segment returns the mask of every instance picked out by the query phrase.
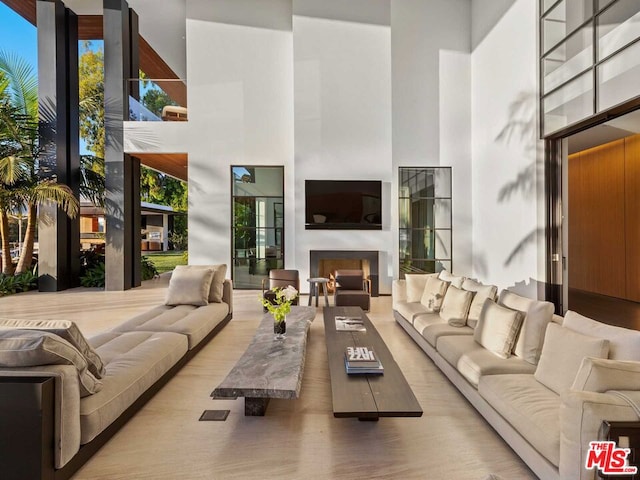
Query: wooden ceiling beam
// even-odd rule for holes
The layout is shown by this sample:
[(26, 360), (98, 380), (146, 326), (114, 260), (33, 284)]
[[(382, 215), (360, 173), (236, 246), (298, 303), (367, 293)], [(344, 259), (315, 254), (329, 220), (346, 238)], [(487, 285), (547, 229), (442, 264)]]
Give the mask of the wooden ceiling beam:
[[(140, 68), (150, 79), (169, 80), (173, 81), (161, 83), (161, 87), (179, 106), (187, 107), (187, 96), (186, 85), (144, 38), (140, 35), (139, 42)], [(78, 19), (79, 40), (98, 40), (103, 39), (103, 21), (101, 15), (80, 15)], [(36, 0), (0, 0), (32, 24), (36, 26)]]

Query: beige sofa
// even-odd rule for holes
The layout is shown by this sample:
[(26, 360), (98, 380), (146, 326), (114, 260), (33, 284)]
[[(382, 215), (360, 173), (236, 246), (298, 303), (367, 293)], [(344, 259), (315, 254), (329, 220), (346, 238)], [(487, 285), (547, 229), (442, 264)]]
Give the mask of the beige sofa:
[[(50, 321), (0, 320), (0, 366), (0, 389), (0, 445), (15, 445), (16, 455), (0, 455), (0, 469), (3, 479), (43, 478), (52, 479), (69, 478), (84, 463), (191, 358), (233, 317), (232, 282), (224, 279), (226, 267), (217, 273), (218, 279), (211, 277), (205, 291), (198, 286), (205, 298), (200, 306), (189, 304), (162, 305), (129, 320), (111, 330), (85, 340), (72, 322)], [(36, 384), (52, 376), (54, 402), (49, 406), (33, 407), (34, 400), (42, 403), (42, 394), (37, 390), (23, 391), (23, 384), (32, 381)], [(183, 296), (192, 290), (193, 277), (181, 285), (173, 281), (180, 276), (174, 270), (167, 296), (167, 303), (193, 300)], [(32, 355), (54, 355), (65, 356), (69, 361), (46, 360), (42, 365), (34, 364)], [(52, 424), (43, 441), (34, 442), (27, 439), (34, 429), (47, 430), (47, 421)], [(14, 346), (18, 341), (24, 355), (18, 360), (8, 351)], [(30, 416), (34, 418), (16, 423), (12, 419)], [(32, 366), (5, 365), (22, 362)], [(179, 286), (179, 299), (175, 295)], [(25, 447), (17, 447), (22, 441)], [(218, 300), (209, 302), (208, 297)]]
[[(539, 478), (594, 480), (597, 472), (584, 468), (589, 442), (598, 440), (598, 431), (603, 421), (639, 421), (640, 414), (640, 332), (606, 325), (569, 311), (563, 318), (553, 314), (553, 304), (526, 298), (504, 290), (497, 296), (497, 288), (445, 273), (441, 275), (447, 282), (440, 308), (433, 308), (428, 292), (429, 275), (408, 275), (406, 279), (393, 282), (393, 308), (395, 319)], [(511, 326), (519, 330), (512, 340), (494, 342), (512, 334)], [(466, 293), (465, 286), (474, 293)]]

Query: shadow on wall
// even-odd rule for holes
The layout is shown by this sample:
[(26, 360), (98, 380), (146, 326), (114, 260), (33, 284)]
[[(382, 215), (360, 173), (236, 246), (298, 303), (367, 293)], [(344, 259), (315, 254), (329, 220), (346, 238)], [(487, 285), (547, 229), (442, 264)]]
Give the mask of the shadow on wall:
[[(537, 179), (544, 177), (544, 156), (537, 148), (537, 129), (536, 112), (537, 96), (535, 92), (521, 92), (509, 108), (507, 123), (496, 137), (496, 142), (508, 145), (513, 145), (521, 147), (526, 158), (534, 157), (534, 160), (518, 171), (516, 177), (501, 188), (498, 194), (498, 201), (504, 204), (517, 195), (521, 195), (523, 199), (536, 202), (537, 185)], [(535, 246), (538, 235), (545, 235), (545, 228), (534, 228), (518, 242), (505, 259), (504, 265), (508, 266), (521, 255), (531, 246)]]
[(523, 280), (505, 288), (510, 291), (519, 295), (534, 299), (544, 299), (546, 290), (546, 283), (538, 281), (530, 277), (528, 281)]

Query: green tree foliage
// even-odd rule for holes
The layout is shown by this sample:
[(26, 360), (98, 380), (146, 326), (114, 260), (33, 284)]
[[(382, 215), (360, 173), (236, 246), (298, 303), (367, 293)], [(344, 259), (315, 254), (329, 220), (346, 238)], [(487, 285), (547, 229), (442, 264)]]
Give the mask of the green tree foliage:
[[(143, 166), (141, 169), (141, 184), (140, 191), (141, 201), (170, 206), (175, 210), (179, 212), (187, 212), (188, 207), (187, 188), (186, 183), (156, 171)], [(174, 233), (181, 235), (186, 235), (187, 225), (186, 215), (179, 215), (174, 218)]]
[[(87, 149), (100, 159), (104, 159), (105, 139), (104, 116), (104, 54), (102, 48), (95, 48), (90, 41), (84, 41), (81, 46), (81, 51), (79, 60), (80, 136), (86, 143)], [(104, 164), (102, 164), (102, 172), (97, 172), (104, 174)]]

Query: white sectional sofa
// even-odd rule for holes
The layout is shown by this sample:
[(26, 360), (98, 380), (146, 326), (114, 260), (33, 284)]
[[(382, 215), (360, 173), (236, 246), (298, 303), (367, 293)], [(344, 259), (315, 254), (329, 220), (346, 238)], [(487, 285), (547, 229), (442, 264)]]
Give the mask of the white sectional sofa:
[(504, 289), (498, 297), (496, 287), (442, 272), (438, 274), (410, 275), (393, 283), (393, 309), (396, 320), (477, 410), (541, 479), (596, 479), (596, 470), (584, 468), (590, 441), (598, 440), (598, 432), (603, 421), (639, 421), (640, 414), (640, 332), (603, 324), (569, 311), (564, 318), (554, 315), (552, 303), (526, 298)]
[[(0, 457), (0, 476), (4, 479), (66, 479), (72, 475), (201, 348), (233, 318), (232, 283), (225, 279), (226, 265), (185, 267), (173, 271), (165, 304), (133, 318), (110, 330), (85, 340), (73, 322), (57, 320), (30, 320), (0, 319), (0, 446), (4, 447)], [(38, 384), (53, 377), (53, 401), (48, 404)]]

